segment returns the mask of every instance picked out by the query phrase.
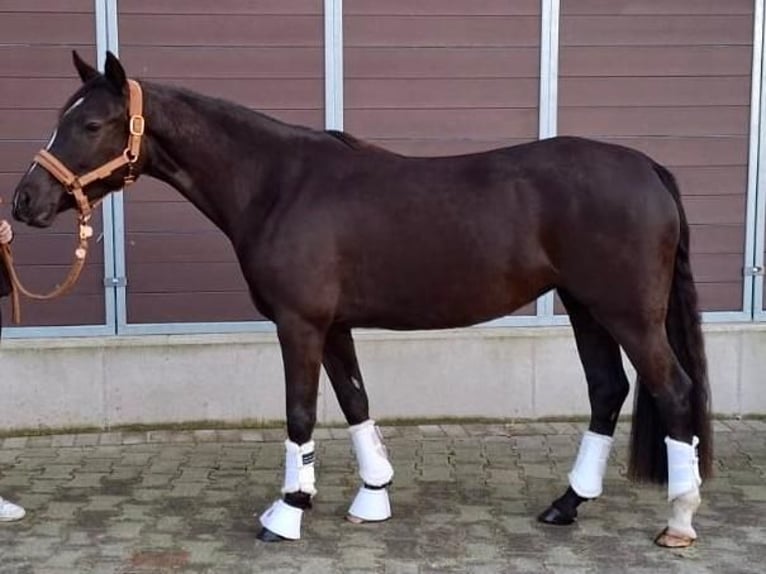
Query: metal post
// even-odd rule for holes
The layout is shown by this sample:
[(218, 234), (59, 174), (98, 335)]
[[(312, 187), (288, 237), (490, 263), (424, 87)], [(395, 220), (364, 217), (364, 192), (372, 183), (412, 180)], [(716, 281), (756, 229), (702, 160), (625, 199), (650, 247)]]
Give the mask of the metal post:
[(324, 46), (325, 60), (325, 129), (343, 130), (344, 108), (343, 85), (343, 35), (342, 30), (343, 26), (342, 15), (343, 11), (342, 0), (324, 0), (324, 26), (325, 42)]
[[(557, 136), (558, 80), (559, 27), (560, 11), (560, 0), (542, 0), (540, 47), (540, 90), (539, 113), (539, 130), (538, 135), (540, 139)], [(555, 321), (553, 291), (538, 298), (536, 306), (536, 313), (539, 323), (547, 324)]]
[[(116, 50), (116, 0), (95, 0), (97, 68), (103, 71), (107, 50)], [(115, 247), (115, 229), (114, 199), (113, 194), (109, 194), (102, 203), (102, 214), (104, 261), (104, 278), (115, 277), (115, 258), (117, 253)], [(115, 296), (115, 288), (105, 280), (104, 285), (105, 309), (105, 322), (109, 332), (116, 333), (118, 328), (116, 320), (117, 306)]]
[[(112, 326), (112, 333), (117, 334), (124, 332), (127, 320), (126, 303), (126, 272), (125, 249), (124, 206), (123, 194), (121, 190), (108, 195), (103, 204), (104, 214), (105, 279), (106, 309), (109, 314), (108, 324)], [(96, 0), (97, 12), (101, 11), (102, 15), (98, 19), (104, 29), (103, 42), (98, 44), (98, 68), (103, 70), (107, 50), (119, 56), (118, 13), (118, 0)]]
[(760, 168), (766, 160), (766, 92), (763, 88), (766, 84), (766, 68), (763, 64), (764, 52), (764, 29), (765, 25), (764, 0), (755, 0), (754, 19), (754, 34), (750, 137), (745, 257), (745, 269), (744, 286), (745, 308), (755, 320), (766, 321), (766, 300), (764, 300), (764, 251), (766, 247), (766, 171)]

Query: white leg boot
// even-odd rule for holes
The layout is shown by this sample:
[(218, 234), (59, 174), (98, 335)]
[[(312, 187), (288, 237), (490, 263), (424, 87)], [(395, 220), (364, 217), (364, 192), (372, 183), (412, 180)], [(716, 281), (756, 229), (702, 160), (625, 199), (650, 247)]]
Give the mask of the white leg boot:
[(364, 483), (358, 492), (348, 512), (348, 518), (351, 522), (358, 523), (369, 521), (382, 521), (391, 517), (391, 509), (387, 489), (393, 477), (394, 472), (389, 460), (379, 432), (373, 420), (368, 420), (360, 424), (349, 427), (354, 451), (356, 456), (359, 468), (359, 473)]
[(583, 435), (577, 457), (572, 470), (569, 474), (569, 482), (571, 487), (580, 497), (590, 499), (600, 496), (603, 490), (603, 479), (606, 472), (608, 458), (614, 441), (611, 436), (598, 434), (588, 430)]
[(697, 452), (698, 438), (694, 437), (691, 445), (666, 437), (665, 442), (667, 447), (668, 463), (668, 498), (672, 506), (672, 514), (668, 522), (668, 527), (657, 537), (656, 542), (663, 546), (681, 547), (690, 545), (698, 536), (692, 524), (693, 516), (701, 502), (699, 489), (701, 482)]
[[(285, 467), (285, 480), (282, 489), (282, 494), (288, 494), (302, 492), (312, 497), (316, 494), (314, 465), (315, 457), (315, 445), (313, 440), (300, 446), (288, 440), (285, 443), (286, 452)], [(295, 540), (300, 539), (300, 532), (303, 509), (295, 507), (280, 499), (271, 505), (259, 518), (263, 527), (272, 533), (289, 540)]]

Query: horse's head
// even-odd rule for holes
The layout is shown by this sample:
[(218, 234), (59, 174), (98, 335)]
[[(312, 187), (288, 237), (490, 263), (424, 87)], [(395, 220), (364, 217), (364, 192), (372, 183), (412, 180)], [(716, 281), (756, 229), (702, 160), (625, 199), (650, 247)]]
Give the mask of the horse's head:
[[(13, 197), (13, 217), (36, 227), (49, 227), (59, 212), (75, 207), (88, 210), (90, 204), (124, 185), (128, 177), (133, 177), (136, 171), (140, 136), (134, 137), (130, 135), (136, 128), (129, 112), (130, 88), (123, 67), (115, 56), (108, 52), (103, 75), (85, 62), (73, 51), (73, 62), (84, 85), (66, 102), (59, 116), (58, 123), (45, 149), (37, 155), (33, 164), (18, 184)], [(105, 165), (116, 168), (112, 171), (98, 169)], [(143, 119), (137, 129), (143, 131)], [(126, 161), (112, 161), (122, 157)], [(131, 141), (134, 149), (130, 151)]]

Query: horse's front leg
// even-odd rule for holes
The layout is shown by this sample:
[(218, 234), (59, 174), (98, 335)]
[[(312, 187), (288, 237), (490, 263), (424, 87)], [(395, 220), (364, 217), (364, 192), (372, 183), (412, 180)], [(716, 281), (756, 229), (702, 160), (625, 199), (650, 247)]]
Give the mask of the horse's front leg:
[(358, 363), (350, 330), (333, 326), (327, 335), (323, 362), (341, 408), (348, 423), (354, 450), (363, 484), (357, 494), (348, 512), (348, 519), (355, 523), (386, 520), (392, 515), (387, 488), (392, 480), (394, 472), (389, 460), (379, 432), (374, 421), (369, 418), (368, 400)]
[(258, 536), (260, 540), (272, 542), (286, 539), (299, 540), (303, 511), (311, 507), (311, 501), (316, 492), (314, 466), (314, 442), (311, 438), (316, 421), (317, 389), (325, 335), (324, 330), (299, 318), (279, 320), (277, 328), (283, 358), (286, 387), (286, 402), (288, 438), (285, 442), (286, 453), (284, 482), (282, 489), (283, 496), (259, 517), (263, 527)]

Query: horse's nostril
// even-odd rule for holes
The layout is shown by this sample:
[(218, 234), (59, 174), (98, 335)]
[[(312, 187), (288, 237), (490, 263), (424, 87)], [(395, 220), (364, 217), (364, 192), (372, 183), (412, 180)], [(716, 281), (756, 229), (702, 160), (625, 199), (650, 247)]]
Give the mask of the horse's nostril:
[(22, 189), (17, 191), (14, 195), (12, 203), (12, 215), (17, 220), (24, 221), (28, 213), (29, 209), (30, 197), (27, 191)]

